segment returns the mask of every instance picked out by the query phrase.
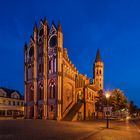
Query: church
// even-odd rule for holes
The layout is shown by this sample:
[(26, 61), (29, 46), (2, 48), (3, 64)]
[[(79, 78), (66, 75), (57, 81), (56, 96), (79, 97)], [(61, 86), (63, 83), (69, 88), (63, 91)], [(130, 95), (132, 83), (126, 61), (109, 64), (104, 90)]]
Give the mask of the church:
[(80, 74), (77, 69), (74, 65), (69, 58), (67, 49), (63, 47), (63, 34), (62, 29), (60, 21), (57, 26), (52, 21), (52, 24), (49, 28), (46, 18), (42, 19), (37, 27), (36, 23), (33, 30), (33, 36), (30, 37), (29, 43), (25, 43), (24, 48), (24, 94), (25, 108), (24, 112), (25, 114), (25, 118), (30, 119), (38, 119), (61, 120), (73, 121), (78, 120), (92, 120), (96, 115), (96, 108), (95, 103), (98, 96), (99, 91), (104, 89), (104, 64), (102, 60), (100, 55), (100, 51), (98, 49), (96, 56), (93, 66), (93, 82), (91, 83), (89, 78), (85, 75)]

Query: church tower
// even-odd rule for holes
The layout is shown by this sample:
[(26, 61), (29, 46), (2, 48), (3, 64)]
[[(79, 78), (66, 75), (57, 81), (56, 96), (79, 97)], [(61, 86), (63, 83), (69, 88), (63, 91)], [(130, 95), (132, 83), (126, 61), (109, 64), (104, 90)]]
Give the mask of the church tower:
[(100, 52), (99, 48), (97, 51), (96, 58), (94, 64), (94, 75), (93, 73), (94, 77), (94, 84), (100, 89), (98, 90), (103, 90), (104, 88), (104, 64), (101, 58)]

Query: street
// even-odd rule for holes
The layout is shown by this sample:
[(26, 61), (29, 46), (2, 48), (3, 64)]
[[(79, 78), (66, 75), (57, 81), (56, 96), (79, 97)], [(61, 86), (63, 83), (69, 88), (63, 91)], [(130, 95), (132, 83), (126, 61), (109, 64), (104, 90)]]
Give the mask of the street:
[(106, 129), (106, 121), (95, 121), (71, 122), (59, 121), (39, 120), (0, 120), (0, 140), (39, 140), (56, 140), (54, 139), (63, 140), (113, 140), (138, 140), (140, 139), (140, 135), (139, 128), (133, 123), (135, 122), (123, 121), (110, 121), (109, 124), (109, 129)]

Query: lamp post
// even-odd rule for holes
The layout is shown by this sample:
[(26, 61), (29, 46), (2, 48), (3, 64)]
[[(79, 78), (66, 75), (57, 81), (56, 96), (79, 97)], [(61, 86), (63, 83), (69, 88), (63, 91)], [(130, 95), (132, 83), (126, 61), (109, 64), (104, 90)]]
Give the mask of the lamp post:
[(109, 128), (109, 123), (108, 114), (109, 114), (108, 111), (109, 113), (108, 108), (108, 101), (110, 96), (110, 92), (108, 90), (105, 95), (106, 96), (107, 104), (107, 121), (106, 128)]

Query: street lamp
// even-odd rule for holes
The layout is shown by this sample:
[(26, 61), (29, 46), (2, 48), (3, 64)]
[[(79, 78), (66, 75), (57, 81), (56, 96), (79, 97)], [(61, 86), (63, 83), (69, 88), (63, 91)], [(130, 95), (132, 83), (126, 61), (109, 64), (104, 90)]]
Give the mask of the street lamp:
[(108, 113), (109, 115), (108, 111), (109, 113), (108, 108), (108, 101), (110, 96), (110, 92), (108, 90), (105, 95), (107, 100), (107, 123), (106, 127), (108, 128), (109, 126)]

